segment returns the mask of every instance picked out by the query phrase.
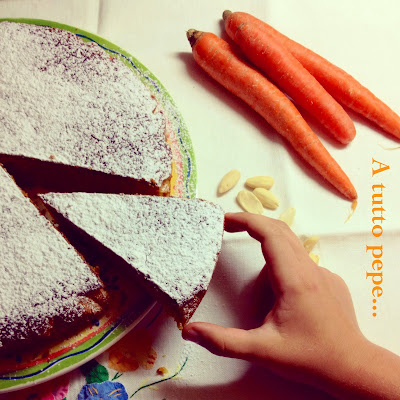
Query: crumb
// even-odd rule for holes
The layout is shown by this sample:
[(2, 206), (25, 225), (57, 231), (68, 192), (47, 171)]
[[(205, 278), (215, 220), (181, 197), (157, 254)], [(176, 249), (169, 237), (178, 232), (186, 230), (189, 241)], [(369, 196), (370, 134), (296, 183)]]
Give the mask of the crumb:
[(56, 159), (55, 158), (55, 157), (52, 153), (49, 158), (52, 160)]
[(158, 368), (156, 372), (157, 372), (158, 375), (166, 376), (164, 375), (168, 374), (168, 372), (167, 368), (163, 367), (159, 367), (161, 368)]

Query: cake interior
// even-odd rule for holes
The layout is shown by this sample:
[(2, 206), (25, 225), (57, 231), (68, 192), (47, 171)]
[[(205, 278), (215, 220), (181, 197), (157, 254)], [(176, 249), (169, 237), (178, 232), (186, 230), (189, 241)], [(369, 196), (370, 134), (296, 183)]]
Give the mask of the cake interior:
[(31, 197), (40, 193), (57, 192), (119, 193), (134, 194), (144, 194), (162, 196), (168, 196), (170, 189), (170, 179), (165, 180), (160, 188), (143, 180), (141, 181), (131, 178), (108, 174), (101, 172), (79, 167), (74, 167), (25, 157), (5, 155), (0, 154), (0, 161), (8, 172), (14, 179), (20, 188)]

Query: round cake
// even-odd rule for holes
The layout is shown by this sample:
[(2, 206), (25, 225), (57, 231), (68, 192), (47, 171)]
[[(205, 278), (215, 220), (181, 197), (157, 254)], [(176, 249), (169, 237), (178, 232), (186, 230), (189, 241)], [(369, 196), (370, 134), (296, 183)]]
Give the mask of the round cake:
[[(163, 303), (181, 326), (188, 322), (207, 290), (220, 249), (223, 229), (223, 210), (210, 203), (194, 199), (183, 199), (166, 196), (183, 194), (176, 184), (177, 170), (181, 174), (182, 161), (177, 138), (163, 107), (135, 72), (117, 57), (112, 56), (95, 43), (85, 41), (71, 32), (46, 26), (0, 21), (0, 208), (0, 245), (6, 249), (0, 263), (0, 274), (5, 277), (0, 282), (0, 353), (23, 349), (31, 343), (43, 343), (77, 331), (107, 309), (109, 297), (108, 288), (99, 277), (98, 267), (86, 263), (84, 254), (76, 251), (56, 218), (68, 220), (84, 235), (96, 242), (96, 251), (112, 253), (118, 267), (119, 259), (123, 261), (122, 270), (128, 266), (139, 282), (157, 299)], [(188, 159), (188, 172), (192, 165)]]

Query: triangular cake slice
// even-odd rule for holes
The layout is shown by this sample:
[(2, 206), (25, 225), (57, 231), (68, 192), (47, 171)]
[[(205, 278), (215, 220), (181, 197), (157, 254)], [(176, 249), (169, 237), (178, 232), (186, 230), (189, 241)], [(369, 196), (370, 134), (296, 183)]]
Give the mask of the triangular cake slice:
[(143, 283), (159, 301), (166, 305), (180, 326), (186, 324), (196, 309), (207, 290), (220, 251), (223, 233), (224, 213), (220, 207), (204, 200), (153, 196), (81, 193), (49, 193), (40, 196), (54, 215), (54, 210), (120, 257), (134, 269)]
[(75, 250), (46, 218), (42, 216), (28, 198), (22, 193), (13, 180), (0, 165), (0, 326), (0, 352), (9, 351), (39, 342), (45, 338), (50, 339), (54, 336), (62, 337), (75, 328), (101, 312), (106, 299), (102, 284), (96, 275)]
[(67, 31), (41, 26), (10, 22), (0, 22), (0, 162), (8, 162), (3, 157), (18, 157), (38, 160), (131, 178), (138, 182), (144, 182), (158, 190), (160, 194), (169, 193), (169, 184), (172, 168), (172, 152), (166, 140), (166, 118), (158, 103), (138, 75), (116, 57), (112, 57), (96, 44), (84, 42), (81, 38)]

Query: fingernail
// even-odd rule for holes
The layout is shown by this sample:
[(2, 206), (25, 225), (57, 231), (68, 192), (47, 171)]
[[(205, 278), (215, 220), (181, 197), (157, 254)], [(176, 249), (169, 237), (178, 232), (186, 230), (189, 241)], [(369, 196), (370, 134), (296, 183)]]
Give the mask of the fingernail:
[(186, 329), (188, 330), (184, 330), (182, 336), (184, 340), (186, 340), (199, 344), (200, 340), (200, 336), (198, 332), (194, 329)]

